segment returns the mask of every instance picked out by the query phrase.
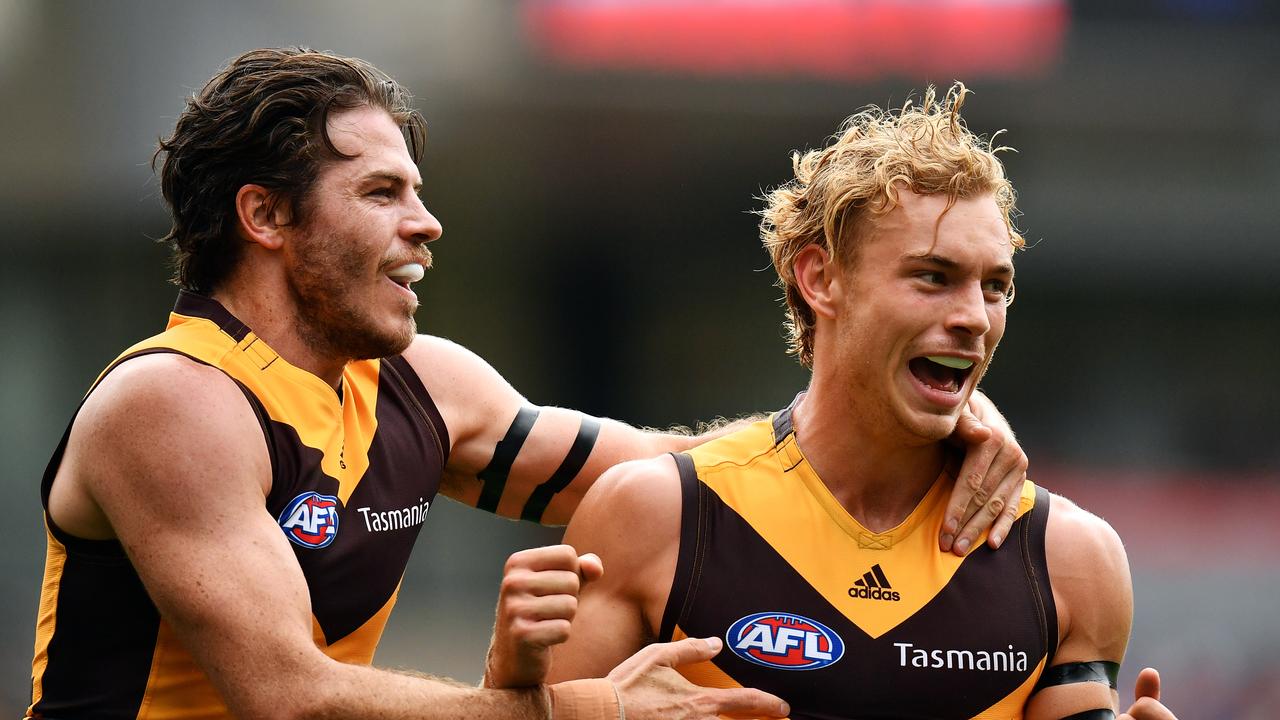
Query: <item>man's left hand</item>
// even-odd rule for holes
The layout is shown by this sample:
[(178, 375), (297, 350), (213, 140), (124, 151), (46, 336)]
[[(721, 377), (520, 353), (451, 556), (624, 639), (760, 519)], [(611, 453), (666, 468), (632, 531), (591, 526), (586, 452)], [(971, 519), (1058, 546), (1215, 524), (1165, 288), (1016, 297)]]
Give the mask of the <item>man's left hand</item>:
[(1016, 515), (1029, 461), (1017, 442), (1009, 425), (988, 398), (980, 392), (975, 391), (951, 438), (964, 447), (965, 453), (950, 500), (939, 541), (941, 550), (963, 556), (970, 551), (982, 531), (991, 528), (986, 542), (993, 548), (998, 548), (1008, 534)]

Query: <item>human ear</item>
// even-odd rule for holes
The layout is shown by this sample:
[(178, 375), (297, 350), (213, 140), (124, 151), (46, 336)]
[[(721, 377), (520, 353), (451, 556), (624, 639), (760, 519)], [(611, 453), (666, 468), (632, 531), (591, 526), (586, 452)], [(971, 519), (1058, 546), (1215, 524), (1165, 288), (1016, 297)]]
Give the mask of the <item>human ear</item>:
[(841, 273), (825, 248), (812, 244), (799, 251), (793, 262), (793, 270), (798, 288), (805, 301), (817, 316), (834, 318), (843, 289), (841, 283)]
[(281, 229), (289, 224), (290, 219), (285, 204), (277, 201), (269, 190), (259, 185), (247, 184), (240, 188), (235, 197), (239, 231), (244, 240), (272, 250), (279, 249), (283, 243), (284, 239)]

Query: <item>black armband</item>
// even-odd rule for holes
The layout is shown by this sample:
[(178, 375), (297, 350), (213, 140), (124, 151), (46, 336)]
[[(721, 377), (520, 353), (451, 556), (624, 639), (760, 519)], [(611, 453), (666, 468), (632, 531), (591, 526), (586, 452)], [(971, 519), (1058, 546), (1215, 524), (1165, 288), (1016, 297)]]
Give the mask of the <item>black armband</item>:
[(1050, 667), (1045, 670), (1036, 684), (1033, 694), (1047, 687), (1087, 682), (1107, 683), (1111, 689), (1116, 689), (1118, 684), (1119, 662), (1099, 661), (1067, 663)]
[(549, 479), (534, 490), (528, 499), (521, 513), (521, 519), (536, 522), (540, 522), (552, 498), (567, 487), (583, 468), (598, 438), (601, 426), (599, 420), (583, 414), (578, 432), (570, 449), (561, 464)]
[(1094, 709), (1073, 714), (1061, 719), (1064, 720), (1115, 720), (1116, 716), (1113, 710), (1109, 709)]
[(478, 474), (478, 478), (483, 481), (483, 487), (476, 508), (490, 512), (496, 512), (500, 501), (512, 466), (539, 414), (539, 410), (531, 405), (521, 407), (503, 439), (495, 447), (494, 455), (489, 464)]

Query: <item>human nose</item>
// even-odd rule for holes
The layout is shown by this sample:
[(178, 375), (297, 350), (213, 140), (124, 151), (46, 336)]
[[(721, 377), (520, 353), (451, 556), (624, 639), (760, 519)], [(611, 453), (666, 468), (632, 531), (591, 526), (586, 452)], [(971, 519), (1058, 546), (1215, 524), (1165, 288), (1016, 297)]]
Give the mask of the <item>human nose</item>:
[(422, 200), (415, 195), (412, 204), (411, 211), (402, 224), (402, 234), (412, 243), (422, 245), (431, 242), (440, 238), (443, 232), (443, 227), (436, 217), (427, 210)]
[(966, 285), (954, 293), (946, 324), (948, 331), (981, 337), (991, 330), (992, 323), (988, 313), (988, 302), (980, 284)]

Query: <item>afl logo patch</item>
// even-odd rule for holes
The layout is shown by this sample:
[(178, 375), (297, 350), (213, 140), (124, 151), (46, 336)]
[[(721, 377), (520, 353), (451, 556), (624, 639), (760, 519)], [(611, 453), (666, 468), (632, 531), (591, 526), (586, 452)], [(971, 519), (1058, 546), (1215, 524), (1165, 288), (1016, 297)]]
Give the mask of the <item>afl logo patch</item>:
[(726, 644), (739, 657), (750, 662), (772, 668), (787, 670), (807, 670), (823, 668), (833, 664), (843, 656), (844, 642), (832, 629), (814, 620), (794, 614), (779, 612), (764, 612), (746, 616), (733, 623), (726, 634)]
[(339, 519), (338, 512), (338, 499), (333, 496), (322, 495), (312, 490), (299, 495), (290, 502), (278, 518), (278, 522), (291, 542), (297, 545), (312, 549), (322, 548), (331, 544), (337, 536)]

